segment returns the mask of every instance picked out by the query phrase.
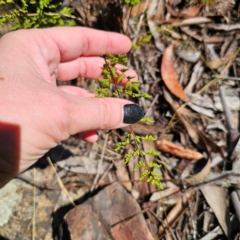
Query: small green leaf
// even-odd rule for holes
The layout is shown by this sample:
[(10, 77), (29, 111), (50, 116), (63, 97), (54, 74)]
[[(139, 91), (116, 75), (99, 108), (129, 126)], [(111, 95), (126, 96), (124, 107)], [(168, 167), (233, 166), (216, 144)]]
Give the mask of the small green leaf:
[(142, 39), (142, 43), (143, 42), (147, 43), (151, 41), (152, 35), (148, 35)]
[(155, 121), (150, 119), (149, 117), (145, 117), (141, 119), (140, 122), (147, 123), (154, 123)]

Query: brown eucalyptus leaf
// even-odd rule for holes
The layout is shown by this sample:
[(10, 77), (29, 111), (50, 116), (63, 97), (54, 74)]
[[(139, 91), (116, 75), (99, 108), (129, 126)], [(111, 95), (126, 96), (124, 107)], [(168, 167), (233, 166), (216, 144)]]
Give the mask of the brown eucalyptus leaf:
[(156, 142), (158, 149), (159, 149), (163, 151), (179, 157), (184, 158), (190, 160), (198, 160), (204, 158), (204, 156), (200, 153), (196, 151), (191, 149), (187, 149), (182, 146), (178, 145), (164, 139), (160, 139)]
[(201, 9), (202, 7), (202, 5), (198, 5), (200, 6), (196, 6), (188, 8), (182, 11), (181, 10), (181, 14), (182, 14), (186, 17), (184, 18), (192, 17), (196, 17)]
[(174, 67), (173, 56), (173, 49), (174, 45), (172, 43), (170, 46), (165, 49), (162, 60), (161, 67), (161, 74), (164, 82), (167, 87), (174, 95), (183, 100), (187, 100), (188, 98), (183, 89), (179, 83), (178, 77), (176, 71)]

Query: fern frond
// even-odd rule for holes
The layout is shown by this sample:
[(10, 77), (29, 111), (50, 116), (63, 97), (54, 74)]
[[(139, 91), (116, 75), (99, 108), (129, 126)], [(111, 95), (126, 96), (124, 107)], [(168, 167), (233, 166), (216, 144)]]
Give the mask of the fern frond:
[(146, 163), (142, 160), (141, 159), (138, 163), (138, 164), (134, 169), (134, 171), (136, 171), (143, 167), (145, 164)]
[(140, 178), (138, 179), (141, 180), (142, 180), (149, 175), (150, 175), (151, 172), (149, 170), (145, 170), (142, 174)]

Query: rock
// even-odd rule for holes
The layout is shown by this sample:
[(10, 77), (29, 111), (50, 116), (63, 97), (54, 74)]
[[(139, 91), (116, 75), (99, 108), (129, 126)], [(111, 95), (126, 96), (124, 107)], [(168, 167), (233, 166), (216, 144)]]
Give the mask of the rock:
[(149, 230), (142, 214), (138, 214), (141, 212), (141, 208), (132, 195), (129, 194), (120, 183), (115, 183), (100, 191), (99, 193), (82, 204), (69, 211), (66, 215), (65, 218), (70, 234), (72, 240), (83, 239), (93, 240), (98, 239), (133, 240), (139, 239), (150, 240), (154, 239)]

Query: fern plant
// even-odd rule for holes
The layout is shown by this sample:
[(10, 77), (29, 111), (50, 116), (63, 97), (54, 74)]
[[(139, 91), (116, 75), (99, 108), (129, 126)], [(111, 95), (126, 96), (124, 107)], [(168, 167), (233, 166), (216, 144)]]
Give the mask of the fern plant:
[(12, 30), (23, 28), (39, 28), (55, 26), (72, 26), (77, 25), (75, 21), (71, 16), (73, 12), (73, 9), (66, 7), (62, 7), (62, 1), (58, 0), (38, 0), (40, 1), (30, 0), (32, 1), (22, 0), (18, 1), (18, 5), (15, 0), (0, 0), (0, 6), (2, 10), (0, 17), (0, 26), (10, 22), (12, 25)]
[[(96, 91), (98, 97), (119, 97), (138, 98), (142, 97), (147, 98), (151, 98), (151, 96), (146, 93), (140, 93), (140, 81), (131, 81), (135, 76), (126, 76), (125, 72), (130, 69), (126, 67), (118, 69), (117, 64), (125, 64), (128, 60), (126, 55), (119, 55), (115, 56), (110, 54), (108, 56), (104, 57), (105, 61), (101, 72), (102, 77), (99, 81), (99, 86)], [(132, 152), (125, 154), (125, 164), (128, 164), (131, 158), (138, 156), (140, 160), (134, 170), (135, 171), (143, 170), (143, 172), (139, 179), (140, 181), (144, 179), (154, 185), (158, 187), (159, 190), (163, 189), (161, 182), (162, 177), (160, 173), (154, 171), (154, 168), (159, 168), (162, 166), (154, 162), (149, 162), (148, 164), (145, 158), (148, 155), (157, 156), (160, 154), (153, 150), (149, 150), (143, 151), (139, 146), (142, 141), (146, 140), (150, 141), (154, 141), (157, 139), (151, 135), (143, 136), (139, 136), (134, 134), (130, 125), (131, 133), (127, 134), (121, 142), (118, 142), (115, 151), (120, 151), (128, 145), (133, 143), (134, 147)], [(153, 121), (147, 117), (140, 119), (141, 122), (153, 123)], [(121, 87), (121, 82), (124, 78), (128, 80)]]

